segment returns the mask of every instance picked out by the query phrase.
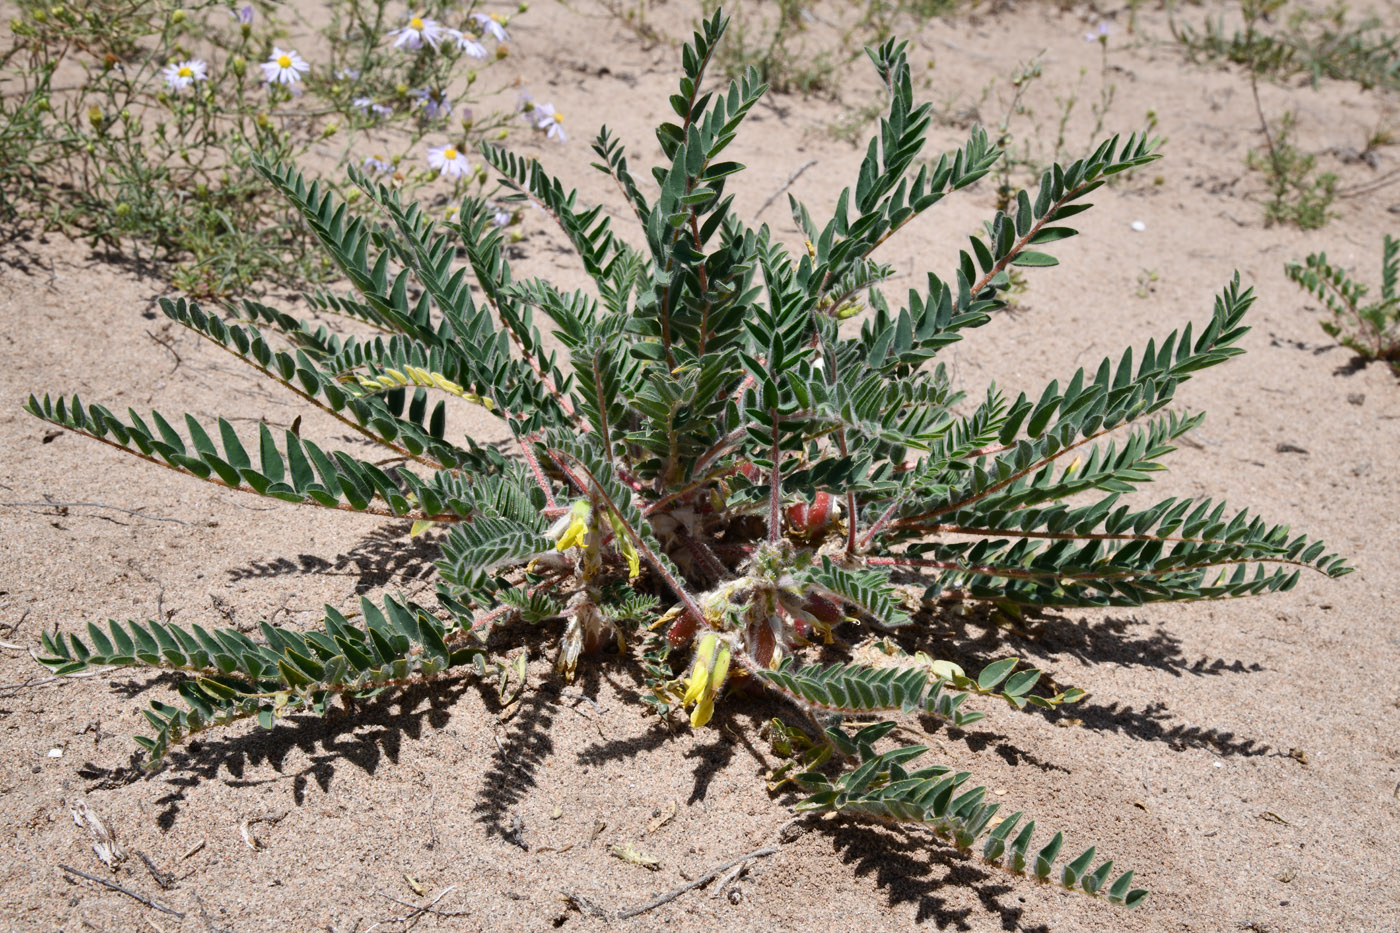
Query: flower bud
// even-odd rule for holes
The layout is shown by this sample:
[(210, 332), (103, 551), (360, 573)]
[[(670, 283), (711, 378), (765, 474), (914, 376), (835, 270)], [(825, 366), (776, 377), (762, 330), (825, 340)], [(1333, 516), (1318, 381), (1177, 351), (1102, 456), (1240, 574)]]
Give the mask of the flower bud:
[(87, 114), (90, 125), (96, 130), (101, 130), (104, 121), (104, 117), (102, 109), (95, 105), (93, 105), (88, 108)]
[(240, 23), (240, 31), (242, 36), (246, 38), (251, 35), (252, 29), (251, 23)]
[(246, 72), (247, 62), (243, 56), (239, 55), (234, 57), (230, 63), (231, 69), (236, 76), (241, 76)]
[(187, 15), (183, 9), (177, 9), (171, 13), (170, 19), (171, 25), (179, 25), (185, 22)]
[(529, 3), (525, 2), (520, 2), (517, 7), (517, 13), (523, 13), (528, 12), (529, 8)]
[(267, 114), (261, 112), (256, 115), (256, 123), (259, 129), (264, 130), (269, 130), (271, 127), (271, 122)]
[(498, 60), (507, 58), (509, 54), (509, 50), (507, 46), (503, 44), (496, 46), (495, 55)]
[(321, 139), (325, 139), (335, 135), (339, 128), (339, 124), (338, 121), (332, 121), (325, 126), (321, 132)]
[(397, 96), (402, 97), (407, 96), (409, 89), (408, 84), (400, 83), (395, 86), (395, 92)]
[(120, 202), (114, 206), (114, 214), (119, 218), (124, 218), (131, 212), (131, 206), (126, 202)]

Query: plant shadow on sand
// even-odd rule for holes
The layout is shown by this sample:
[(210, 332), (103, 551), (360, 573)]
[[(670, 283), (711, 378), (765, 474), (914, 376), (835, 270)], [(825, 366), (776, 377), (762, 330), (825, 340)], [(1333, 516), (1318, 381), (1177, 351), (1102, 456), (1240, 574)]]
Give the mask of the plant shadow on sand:
[[(451, 708), (474, 681), (465, 676), (357, 702), (354, 716), (337, 709), (325, 718), (292, 717), (277, 728), (212, 740), (196, 739), (173, 753), (163, 773), (173, 790), (159, 800), (161, 828), (172, 828), (188, 789), (226, 769), (234, 786), (263, 782), (243, 781), (248, 768), (266, 763), (280, 773), (289, 753), (299, 748), (311, 762), (291, 777), (298, 806), (311, 780), (326, 792), (341, 760), (372, 775), (384, 760), (397, 763), (402, 743), (447, 724)], [(936, 655), (958, 661), (1005, 650), (1007, 640), (1023, 655), (1051, 659), (1067, 655), (1084, 662), (1146, 666), (1176, 676), (1258, 672), (1261, 665), (1184, 656), (1179, 639), (1159, 625), (1143, 634), (1147, 622), (1136, 618), (1052, 619), (1029, 635), (966, 617), (925, 635), (905, 649), (932, 648)], [(641, 668), (634, 659), (608, 656), (611, 669), (598, 662), (581, 666), (578, 693), (548, 679), (521, 696), (480, 786), (474, 811), (489, 833), (526, 847), (513, 811), (536, 785), (535, 772), (556, 749), (550, 732), (563, 704), (586, 716), (579, 704), (598, 693), (599, 679), (618, 672), (631, 683), (612, 683), (618, 696), (634, 695), (643, 688)], [(1176, 722), (1162, 701), (1139, 708), (1089, 699), (1068, 710), (1033, 711), (1052, 722), (1073, 717), (1082, 727), (1165, 744), (1174, 749), (1207, 748), (1223, 756), (1282, 755), (1265, 744), (1225, 731)], [(388, 546), (391, 536), (381, 531), (367, 536), (343, 560), (366, 577), (397, 577), (405, 568), (430, 567), (433, 547), (420, 540), (409, 553)], [(989, 749), (1010, 765), (1064, 772), (1068, 769), (1025, 750), (1003, 734), (981, 730), (957, 730), (927, 716), (920, 723), (930, 735), (939, 731), (977, 754)], [(634, 735), (603, 739), (578, 754), (578, 763), (594, 766), (638, 756), (677, 739), (677, 730), (657, 721)], [(730, 729), (686, 753), (696, 761), (688, 804), (703, 800), (713, 778), (732, 763), (737, 740)], [(123, 785), (146, 776), (133, 758), (131, 764), (112, 770), (89, 764), (79, 773), (96, 787)], [(754, 695), (738, 715), (752, 720), (751, 727), (793, 711), (772, 696)], [(129, 698), (173, 681), (174, 674), (112, 682), (113, 689)], [(488, 710), (499, 715), (503, 708), (494, 690), (475, 684)], [(745, 738), (743, 742), (761, 772), (768, 767), (767, 756)], [(284, 566), (285, 558), (266, 566)], [(407, 561), (390, 562), (406, 553)]]
[[(1092, 619), (1046, 614), (1018, 628), (999, 624), (984, 612), (955, 617), (939, 617), (934, 625), (907, 643), (899, 632), (892, 636), (906, 651), (924, 650), (937, 657), (968, 665), (993, 656), (1015, 654), (1041, 667), (1066, 656), (1092, 667), (1104, 664), (1146, 668), (1176, 677), (1258, 673), (1266, 670), (1260, 663), (1204, 657), (1190, 658), (1183, 650), (1182, 641), (1161, 623), (1135, 617), (1108, 616)], [(1102, 703), (1092, 697), (1069, 706), (1050, 710), (1029, 710), (1053, 722), (1075, 720), (1084, 728), (1127, 735), (1138, 740), (1164, 743), (1175, 750), (1204, 747), (1224, 756), (1254, 756), (1279, 753), (1253, 739), (1227, 731), (1176, 722), (1165, 703), (1156, 700), (1138, 708), (1116, 702)], [(1015, 755), (1031, 757), (1004, 742), (996, 751), (1011, 764)], [(971, 743), (979, 740), (973, 735), (967, 736)], [(1028, 761), (1044, 768), (1044, 762)]]
[[(997, 916), (1001, 930), (1029, 933), (1049, 933), (1050, 928), (1042, 924), (1022, 926), (1023, 909), (1003, 903), (1003, 897), (1016, 894), (1012, 876), (1000, 874), (958, 854), (950, 846), (929, 843), (928, 837), (895, 827), (881, 827), (845, 822), (822, 827), (843, 863), (852, 866), (854, 877), (870, 877), (877, 886), (885, 890), (891, 910), (903, 904), (915, 905), (914, 923), (932, 922), (935, 929), (965, 931), (988, 928), (984, 922)], [(986, 912), (975, 917), (973, 908), (953, 908), (938, 892), (965, 888), (975, 892)]]
[[(163, 779), (172, 791), (154, 801), (163, 808), (156, 819), (163, 831), (173, 828), (188, 790), (226, 770), (232, 779), (225, 782), (231, 787), (244, 787), (288, 779), (282, 772), (290, 752), (300, 750), (310, 762), (291, 776), (295, 804), (302, 806), (311, 780), (326, 792), (339, 765), (346, 762), (373, 776), (385, 760), (397, 764), (404, 741), (421, 738), (425, 728), (441, 729), (448, 723), (451, 707), (473, 683), (462, 676), (357, 702), (352, 714), (338, 709), (325, 717), (295, 716), (281, 722), (277, 728), (209, 740), (195, 739), (171, 752), (167, 766), (150, 775), (141, 768), (134, 753), (130, 764), (110, 770), (89, 762), (77, 773), (94, 784), (89, 789), (126, 785), (142, 778)], [(249, 769), (263, 765), (271, 767), (280, 776), (261, 780), (244, 779)], [(490, 691), (482, 691), (484, 697), (490, 698)]]
[(362, 537), (349, 549), (339, 553), (332, 559), (310, 554), (256, 561), (228, 571), (231, 582), (289, 576), (316, 575), (340, 575), (355, 577), (355, 593), (362, 594), (383, 586), (421, 581), (433, 574), (435, 561), (441, 555), (438, 545), (427, 537), (410, 538), (407, 522), (378, 527)]

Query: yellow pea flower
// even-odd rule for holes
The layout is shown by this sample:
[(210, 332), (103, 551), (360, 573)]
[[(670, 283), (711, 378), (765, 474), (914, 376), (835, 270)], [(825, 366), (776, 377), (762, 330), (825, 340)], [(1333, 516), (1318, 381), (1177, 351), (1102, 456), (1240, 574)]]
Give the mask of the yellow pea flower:
[(698, 728), (706, 724), (712, 718), (716, 693), (723, 685), (728, 673), (731, 656), (729, 648), (721, 643), (716, 634), (710, 633), (702, 637), (697, 649), (696, 660), (682, 702), (683, 708), (695, 704), (690, 716), (691, 727)]
[(556, 543), (556, 549), (562, 552), (573, 546), (583, 546), (589, 527), (589, 520), (591, 516), (591, 509), (587, 501), (575, 501), (571, 507), (569, 518), (569, 523)]
[(640, 565), (639, 554), (630, 536), (617, 516), (610, 511), (608, 517), (614, 532), (614, 545), (627, 561), (629, 569), (629, 578), (636, 579), (640, 574)]

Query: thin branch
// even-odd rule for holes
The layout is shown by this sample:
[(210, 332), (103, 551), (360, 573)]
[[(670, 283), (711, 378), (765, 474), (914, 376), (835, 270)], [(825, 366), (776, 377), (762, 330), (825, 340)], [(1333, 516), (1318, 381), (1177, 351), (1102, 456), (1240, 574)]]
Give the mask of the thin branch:
[(651, 547), (623, 516), (619, 507), (612, 499), (597, 478), (593, 476), (587, 465), (577, 458), (562, 451), (558, 453), (551, 449), (549, 455), (557, 461), (561, 453), (575, 461), (581, 471), (589, 477), (592, 490), (617, 520), (619, 526), (624, 530), (638, 551), (676, 594), (687, 610), (696, 620), (703, 620), (705, 616), (695, 599), (690, 594), (682, 581), (668, 569)]
[(374, 442), (433, 469), (440, 470), (446, 466), (430, 457), (413, 454), (405, 448), (384, 439), (375, 434), (368, 428), (332, 409), (330, 405), (315, 398), (291, 382), (282, 378), (280, 373), (265, 367), (256, 361), (237, 352), (235, 348), (223, 344), (191, 325), (180, 322), (190, 330), (284, 387), (307, 402)]
[(779, 197), (790, 188), (803, 173), (818, 162), (818, 158), (811, 158), (789, 175), (785, 182), (762, 203), (752, 216), (752, 222), (756, 222), (761, 214)]
[(1263, 556), (1210, 561), (1194, 564), (1184, 564), (1111, 573), (1092, 572), (1051, 569), (1040, 571), (994, 565), (966, 565), (953, 561), (940, 561), (896, 556), (892, 557), (872, 557), (867, 560), (871, 565), (920, 567), (987, 576), (1015, 579), (1040, 580), (1045, 578), (1093, 581), (1158, 577), (1167, 574), (1235, 565), (1262, 564), (1281, 564), (1322, 571), (1310, 564), (1288, 558)]
[(177, 518), (149, 515), (140, 510), (134, 510), (103, 503), (91, 502), (59, 502), (50, 500), (41, 502), (0, 502), (0, 506), (21, 508), (26, 507), (45, 507), (60, 508), (89, 507), (119, 511), (131, 515), (157, 521), (171, 522), (187, 526), (192, 523)]
[(1082, 533), (1064, 532), (1059, 533), (1017, 530), (1003, 530), (944, 524), (936, 524), (920, 529), (931, 533), (948, 533), (981, 536), (998, 536), (1061, 540), (1111, 540), (1134, 541), (1156, 541), (1226, 546), (1238, 543), (1223, 540), (1163, 535), (1141, 534)]
[(672, 901), (692, 890), (706, 884), (726, 871), (742, 863), (773, 855), (780, 851), (777, 846), (765, 846), (730, 860), (709, 870), (694, 880), (671, 890), (644, 904), (617, 914), (617, 919), (628, 919), (647, 912)]
[(149, 907), (183, 920), (186, 914), (160, 904), (126, 888), (105, 879), (83, 872), (61, 863), (57, 867), (63, 871), (97, 883), (111, 890), (124, 894)]
[(1059, 449), (1056, 453), (1036, 461), (1026, 468), (1011, 475), (1004, 480), (989, 486), (980, 493), (928, 512), (898, 520), (894, 524), (899, 527), (906, 527), (916, 525), (924, 520), (964, 508), (977, 502), (1034, 472), (1047, 466), (1065, 454), (1093, 441), (1124, 425), (1132, 423), (1132, 419), (1126, 419), (1117, 425), (1097, 431)]
[[(203, 477), (168, 463), (154, 456), (148, 455), (86, 431), (44, 419), (50, 423), (76, 434), (93, 439), (130, 455), (175, 472), (179, 475), (203, 481), (219, 487), (267, 498), (252, 488), (241, 485), (231, 486), (215, 476)], [(362, 514), (408, 521), (429, 521), (437, 523), (455, 523), (467, 520), (454, 513), (442, 513), (435, 515), (427, 515), (419, 511), (398, 514), (388, 509), (367, 507), (359, 510), (348, 503), (332, 506), (326, 506), (312, 499), (308, 498), (291, 505), (313, 506), (322, 509), (343, 511), (355, 514)]]
[(776, 545), (782, 535), (781, 488), (780, 457), (781, 453), (779, 444), (780, 432), (777, 409), (771, 409), (770, 413), (773, 419), (773, 437), (771, 449), (772, 465), (770, 473), (769, 518), (769, 543)]
[(456, 889), (456, 885), (450, 885), (428, 903), (423, 905), (416, 905), (392, 896), (383, 892), (376, 892), (377, 895), (400, 905), (411, 908), (410, 912), (404, 916), (377, 922), (366, 929), (366, 933), (385, 923), (407, 923), (424, 915), (431, 914), (442, 917), (450, 917), (467, 916), (472, 912), (467, 910), (457, 911), (447, 911), (436, 909), (437, 904)]

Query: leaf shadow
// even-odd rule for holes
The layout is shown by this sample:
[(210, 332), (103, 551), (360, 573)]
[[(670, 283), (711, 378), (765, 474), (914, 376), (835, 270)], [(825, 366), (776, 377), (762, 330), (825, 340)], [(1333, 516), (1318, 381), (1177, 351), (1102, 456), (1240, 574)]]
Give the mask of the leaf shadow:
[(890, 909), (906, 904), (915, 906), (914, 923), (932, 922), (938, 930), (972, 931), (989, 929), (984, 922), (992, 918), (977, 914), (972, 907), (956, 907), (939, 893), (944, 890), (973, 890), (987, 914), (994, 914), (1000, 929), (1025, 933), (1050, 933), (1045, 924), (1023, 925), (1023, 908), (1002, 902), (1016, 890), (1008, 878), (1003, 882), (989, 869), (949, 848), (929, 845), (927, 838), (897, 827), (878, 827), (850, 822), (817, 824), (829, 838), (843, 863), (852, 866), (855, 878), (871, 877), (876, 886), (885, 890)]
[[(1108, 664), (1159, 671), (1178, 678), (1258, 673), (1268, 670), (1260, 663), (1187, 655), (1181, 638), (1159, 623), (1136, 616), (1071, 617), (1042, 612), (1014, 627), (998, 621), (991, 611), (983, 609), (961, 614), (943, 613), (933, 617), (920, 633), (890, 635), (905, 651), (922, 650), (975, 671), (985, 660), (1011, 652), (1045, 669), (1059, 659), (1070, 658), (1088, 666)], [(1173, 749), (1206, 748), (1225, 756), (1257, 756), (1272, 753), (1270, 746), (1232, 732), (1175, 721), (1165, 703), (1158, 701), (1136, 708), (1124, 704), (1096, 702), (1092, 696), (1072, 705), (1050, 710), (1030, 708), (1026, 711), (1069, 726), (1076, 725), (1102, 732), (1116, 732), (1144, 741), (1165, 743)], [(1011, 765), (1020, 760), (1043, 768), (1048, 765), (1005, 741), (994, 749)]]
[[(325, 717), (293, 716), (271, 729), (207, 740), (197, 739), (171, 752), (166, 766), (152, 776), (163, 776), (171, 791), (154, 801), (162, 807), (156, 821), (163, 831), (173, 828), (189, 789), (217, 777), (222, 769), (228, 771), (228, 787), (253, 786), (291, 778), (295, 805), (304, 805), (311, 781), (326, 793), (338, 768), (347, 763), (372, 776), (385, 760), (397, 764), (404, 741), (422, 738), (425, 726), (438, 730), (448, 725), (451, 707), (470, 685), (465, 678), (443, 678), (433, 683), (418, 685), (356, 702), (352, 711), (336, 709)], [(284, 774), (287, 757), (299, 749), (310, 762), (290, 775)], [(265, 765), (279, 773), (277, 778), (255, 779), (247, 777), (249, 769)], [(117, 777), (94, 766), (92, 777), (111, 781)]]
[(255, 561), (228, 571), (231, 582), (289, 576), (318, 575), (339, 575), (355, 577), (355, 593), (360, 594), (387, 585), (424, 579), (434, 572), (434, 562), (440, 555), (440, 547), (427, 537), (410, 538), (407, 523), (395, 523), (378, 527), (362, 537), (350, 549), (338, 553), (333, 560), (318, 555), (306, 554)]
[(489, 833), (526, 848), (520, 826), (509, 819), (511, 812), (537, 784), (536, 773), (555, 749), (551, 727), (557, 715), (558, 685), (551, 681), (546, 681), (520, 697), (518, 710), (510, 717), (505, 737), (496, 736), (497, 752), (493, 756), (491, 766), (482, 777), (473, 811)]
[(1276, 753), (1270, 745), (1217, 728), (1205, 728), (1174, 720), (1165, 703), (1152, 701), (1139, 709), (1117, 703), (1100, 704), (1090, 701), (1082, 701), (1072, 707), (1040, 712), (1052, 722), (1078, 720), (1082, 726), (1096, 731), (1120, 733), (1139, 740), (1163, 743), (1177, 752), (1197, 747), (1207, 749), (1225, 757), (1255, 757)]
[(934, 631), (940, 638), (940, 649), (946, 645), (971, 661), (992, 657), (1009, 647), (1025, 658), (1051, 660), (1068, 657), (1087, 665), (1109, 664), (1161, 671), (1175, 677), (1261, 672), (1266, 669), (1258, 663), (1199, 656), (1193, 659), (1185, 653), (1182, 640), (1162, 623), (1134, 616), (1072, 617), (1044, 612), (1017, 630), (1000, 624), (984, 612), (951, 619), (939, 618)]

